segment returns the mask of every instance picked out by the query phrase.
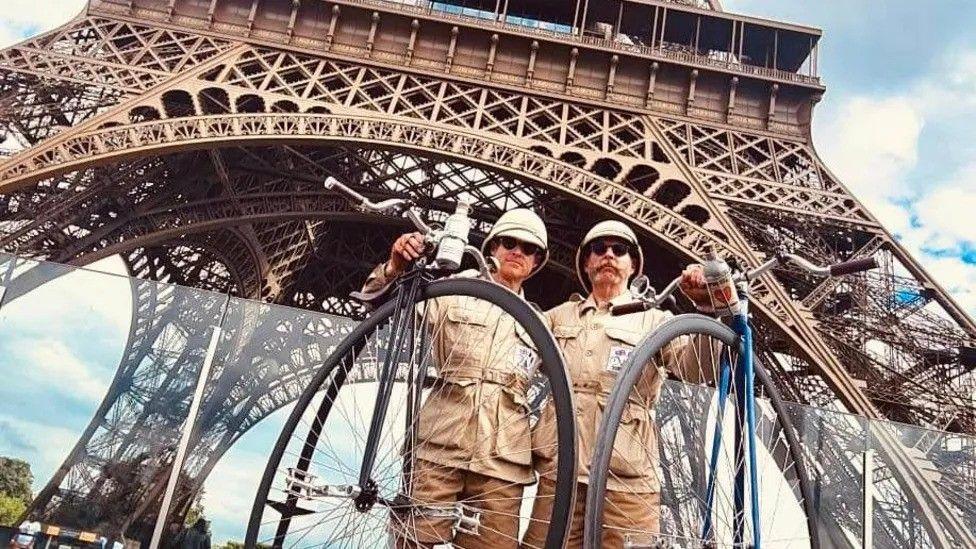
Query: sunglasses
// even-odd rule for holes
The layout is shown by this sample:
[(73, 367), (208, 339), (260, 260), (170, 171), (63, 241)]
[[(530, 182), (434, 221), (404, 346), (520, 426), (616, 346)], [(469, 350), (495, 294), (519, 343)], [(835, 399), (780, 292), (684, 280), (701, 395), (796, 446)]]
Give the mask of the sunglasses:
[(540, 254), (542, 250), (538, 245), (518, 240), (518, 239), (508, 236), (503, 236), (498, 239), (501, 246), (507, 250), (513, 250), (517, 248), (521, 249), (522, 253), (528, 256), (534, 256)]
[(601, 256), (605, 254), (608, 249), (612, 250), (613, 254), (617, 257), (621, 257), (626, 254), (630, 254), (630, 246), (624, 243), (616, 242), (609, 243), (605, 241), (598, 241), (590, 244), (589, 248), (591, 253)]

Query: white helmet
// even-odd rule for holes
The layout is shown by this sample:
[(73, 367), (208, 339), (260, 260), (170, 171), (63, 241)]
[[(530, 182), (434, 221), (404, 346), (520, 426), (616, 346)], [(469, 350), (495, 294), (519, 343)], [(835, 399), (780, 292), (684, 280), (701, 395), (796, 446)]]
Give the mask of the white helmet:
[(583, 269), (585, 258), (583, 254), (590, 242), (605, 237), (614, 237), (619, 238), (631, 244), (631, 255), (634, 261), (634, 275), (641, 274), (643, 267), (643, 253), (635, 233), (629, 226), (622, 222), (614, 220), (609, 220), (598, 223), (592, 227), (584, 237), (577, 251), (576, 258), (576, 267), (578, 278), (585, 289), (591, 292), (591, 285)]
[(534, 212), (528, 209), (520, 208), (505, 212), (496, 222), (484, 240), (481, 250), (483, 255), (488, 256), (491, 243), (496, 237), (507, 236), (539, 246), (544, 252), (543, 258), (528, 276), (536, 274), (545, 264), (549, 258), (549, 251), (547, 241), (547, 231), (543, 220)]

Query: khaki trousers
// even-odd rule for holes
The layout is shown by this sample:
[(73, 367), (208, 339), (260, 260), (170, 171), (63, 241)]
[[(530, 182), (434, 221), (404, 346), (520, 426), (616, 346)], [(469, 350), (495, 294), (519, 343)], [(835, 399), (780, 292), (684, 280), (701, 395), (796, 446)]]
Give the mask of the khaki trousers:
[(524, 486), (469, 471), (439, 465), (423, 460), (417, 460), (413, 470), (412, 503), (421, 505), (446, 506), (460, 501), (480, 512), (480, 524), (477, 535), (453, 531), (454, 519), (426, 517), (420, 512), (415, 511), (406, 516), (398, 513), (391, 518), (391, 526), (397, 539), (396, 546), (405, 548), (426, 547), (449, 542), (459, 548), (480, 548), (501, 549), (518, 547), (519, 514)]
[[(660, 512), (660, 493), (644, 493), (638, 494), (607, 490), (604, 511), (604, 524), (601, 547), (606, 548), (622, 548), (627, 534), (650, 534), (659, 532)], [(551, 515), (553, 500), (555, 492), (555, 483), (544, 477), (539, 480), (539, 487), (532, 514), (532, 520), (524, 538), (522, 546), (526, 548), (543, 548), (548, 530), (548, 520)], [(588, 485), (581, 483), (576, 483), (576, 497), (567, 547), (574, 549), (583, 547), (585, 508)]]

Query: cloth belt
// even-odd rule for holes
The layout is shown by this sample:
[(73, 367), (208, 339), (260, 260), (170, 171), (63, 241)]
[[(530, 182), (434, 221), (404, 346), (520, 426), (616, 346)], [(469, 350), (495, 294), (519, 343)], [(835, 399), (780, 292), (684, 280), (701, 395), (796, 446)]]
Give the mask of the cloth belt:
[(529, 384), (526, 377), (514, 372), (507, 372), (494, 369), (471, 368), (452, 368), (439, 371), (439, 381), (446, 382), (473, 381), (481, 381), (503, 386), (514, 389), (524, 393), (527, 389)]
[[(588, 380), (573, 381), (572, 386), (572, 390), (576, 393), (607, 397), (611, 394), (614, 384), (607, 380), (590, 379)], [(630, 404), (638, 406), (645, 410), (648, 406), (648, 403), (642, 401), (636, 396), (632, 394), (628, 399)]]

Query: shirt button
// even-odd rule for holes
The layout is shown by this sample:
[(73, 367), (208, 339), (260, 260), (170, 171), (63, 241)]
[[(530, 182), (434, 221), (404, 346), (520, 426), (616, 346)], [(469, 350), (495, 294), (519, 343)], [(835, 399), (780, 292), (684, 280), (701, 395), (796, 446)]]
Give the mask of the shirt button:
[(585, 354), (588, 356), (588, 357), (593, 355), (593, 352), (591, 350), (587, 350)]

